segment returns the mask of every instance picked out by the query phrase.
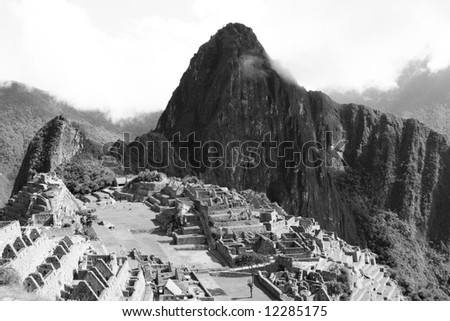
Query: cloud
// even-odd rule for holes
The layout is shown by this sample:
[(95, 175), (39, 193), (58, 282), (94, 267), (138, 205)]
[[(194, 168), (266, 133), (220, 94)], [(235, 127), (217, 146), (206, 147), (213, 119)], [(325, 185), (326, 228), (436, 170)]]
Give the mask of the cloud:
[(446, 14), (450, 9), (450, 2), (446, 1), (361, 1), (355, 0), (335, 1), (331, 0), (307, 1), (286, 0), (281, 2), (263, 1), (245, 1), (242, 5), (232, 0), (222, 6), (207, 0), (196, 0), (196, 7), (204, 20), (213, 19), (217, 21), (241, 21), (252, 27), (271, 57), (285, 66), (300, 84), (310, 89), (323, 89), (330, 88), (343, 90), (354, 89), (359, 91), (369, 87), (376, 87), (385, 90), (396, 86), (396, 78), (409, 61), (430, 57), (429, 67), (436, 71), (450, 65), (450, 43), (445, 40), (450, 30), (450, 22)]
[(111, 34), (97, 27), (90, 18), (86, 10), (68, 1), (52, 0), (12, 2), (9, 7), (20, 26), (20, 41), (18, 46), (22, 56), (16, 58), (20, 66), (15, 79), (46, 90), (82, 109), (99, 109), (107, 111), (114, 120), (135, 115), (140, 112), (163, 110), (178, 82), (178, 79), (187, 67), (191, 56), (199, 44), (190, 42), (196, 37), (189, 37), (189, 33), (195, 33), (190, 25), (184, 25), (180, 22), (156, 17), (151, 17), (129, 22), (129, 28), (120, 33)]
[[(450, 1), (359, 1), (355, 0), (339, 1), (326, 0), (310, 1), (286, 0), (281, 2), (264, 0), (228, 1), (193, 0), (186, 2), (171, 1), (164, 12), (157, 11), (157, 2), (136, 1), (137, 9), (129, 5), (129, 1), (112, 1), (120, 9), (114, 14), (108, 10), (109, 1), (99, 10), (94, 11), (97, 1), (65, 0), (33, 0), (13, 1), (0, 2), (0, 80), (17, 80), (44, 89), (82, 109), (105, 109), (115, 120), (144, 112), (164, 109), (172, 93), (198, 47), (227, 22), (241, 22), (252, 28), (271, 57), (291, 73), (298, 83), (309, 89), (362, 91), (371, 87), (386, 90), (397, 86), (397, 77), (409, 61), (428, 57), (428, 68), (435, 72), (450, 65), (450, 44), (447, 40), (450, 29)], [(120, 31), (98, 23), (99, 14), (108, 22), (120, 21)]]
[(239, 61), (240, 67), (244, 76), (244, 77), (251, 78), (257, 78), (264, 77), (266, 76), (266, 72), (264, 71), (263, 66), (264, 61), (260, 58), (252, 55), (243, 55), (239, 57)]
[(271, 59), (270, 61), (271, 65), (272, 68), (286, 81), (290, 83), (297, 84), (297, 81), (294, 76), (289, 69), (286, 68), (279, 60), (275, 60)]

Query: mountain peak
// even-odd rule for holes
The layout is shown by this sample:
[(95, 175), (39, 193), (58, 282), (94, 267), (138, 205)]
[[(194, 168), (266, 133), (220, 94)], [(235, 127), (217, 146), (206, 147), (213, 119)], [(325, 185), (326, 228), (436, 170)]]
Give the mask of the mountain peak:
[(231, 37), (237, 39), (247, 39), (253, 41), (253, 42), (258, 41), (256, 36), (252, 29), (240, 23), (229, 23), (217, 31), (215, 35), (211, 37), (213, 38), (218, 37), (230, 38)]
[(226, 30), (230, 32), (240, 33), (242, 34), (249, 33), (254, 35), (253, 30), (245, 25), (241, 23), (229, 23), (226, 25), (217, 32), (220, 32)]
[[(193, 128), (202, 128), (211, 126), (211, 120), (221, 112), (230, 112), (230, 108), (234, 109), (247, 110), (248, 106), (245, 96), (254, 91), (256, 96), (260, 84), (264, 87), (265, 80), (268, 76), (274, 79), (271, 83), (279, 83), (278, 75), (273, 70), (268, 56), (251, 28), (239, 23), (229, 23), (218, 31), (204, 44), (200, 48), (191, 60), (188, 68), (181, 79), (178, 87), (173, 94), (165, 111), (160, 118), (157, 126), (156, 131), (163, 133), (169, 137), (174, 134), (173, 129), (177, 128), (183, 135)], [(255, 102), (254, 106), (263, 108), (266, 103)], [(268, 93), (261, 93), (261, 97), (265, 97)]]
[(265, 52), (252, 29), (240, 23), (230, 23), (218, 30), (204, 46), (208, 47), (211, 45), (222, 51), (231, 52), (239, 56), (250, 52), (254, 54), (264, 54)]
[(44, 125), (36, 134), (29, 144), (27, 151), (23, 160), (13, 188), (12, 195), (17, 194), (20, 190), (34, 173), (48, 173), (55, 170), (58, 166), (73, 158), (82, 148), (86, 139), (82, 131), (80, 126), (76, 123), (61, 115), (55, 117)]

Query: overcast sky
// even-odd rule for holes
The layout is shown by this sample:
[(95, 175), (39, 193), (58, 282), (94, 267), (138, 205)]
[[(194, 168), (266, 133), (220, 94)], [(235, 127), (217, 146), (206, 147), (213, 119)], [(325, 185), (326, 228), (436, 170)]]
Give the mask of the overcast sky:
[(428, 67), (435, 72), (450, 65), (450, 1), (360, 1), (319, 1), (287, 1), (230, 0), (224, 1), (200, 0), (167, 1), (135, 0), (0, 0), (0, 80), (15, 80), (43, 89), (81, 109), (104, 109), (115, 119), (134, 115), (139, 112), (163, 110), (197, 48), (220, 28), (229, 22), (241, 22), (252, 28), (271, 57), (288, 69), (300, 84), (311, 90), (362, 90), (368, 87), (388, 89), (396, 86), (396, 78), (402, 69), (410, 60), (430, 58)]

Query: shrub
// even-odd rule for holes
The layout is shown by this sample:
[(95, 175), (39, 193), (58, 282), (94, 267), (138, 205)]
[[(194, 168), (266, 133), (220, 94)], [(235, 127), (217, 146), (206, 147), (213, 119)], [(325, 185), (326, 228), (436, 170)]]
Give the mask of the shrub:
[(221, 229), (216, 227), (212, 227), (211, 229), (210, 227), (210, 232), (212, 237), (216, 240), (219, 240), (223, 235), (223, 233)]
[(146, 170), (139, 172), (137, 177), (133, 180), (136, 182), (153, 182), (162, 181), (163, 179), (163, 174), (156, 171), (152, 171), (147, 169)]
[(64, 182), (70, 191), (75, 194), (88, 194), (112, 185), (115, 175), (110, 169), (104, 167), (97, 161), (93, 159), (77, 158), (73, 160), (73, 161), (58, 169), (58, 173), (62, 176)]
[(19, 285), (21, 281), (20, 275), (19, 274), (15, 269), (6, 267), (8, 268), (0, 268), (0, 285)]
[(327, 288), (327, 291), (329, 295), (334, 296), (332, 295), (338, 296), (342, 295), (345, 291), (343, 284), (339, 282), (335, 281), (329, 281), (325, 283), (325, 284)]
[(191, 175), (186, 175), (182, 180), (184, 184), (190, 183), (195, 184), (203, 184), (203, 180), (202, 182), (198, 177)]
[(236, 262), (234, 262), (236, 266), (249, 266), (261, 264), (267, 262), (268, 262), (269, 258), (263, 255), (255, 253), (244, 253), (239, 255), (233, 260)]

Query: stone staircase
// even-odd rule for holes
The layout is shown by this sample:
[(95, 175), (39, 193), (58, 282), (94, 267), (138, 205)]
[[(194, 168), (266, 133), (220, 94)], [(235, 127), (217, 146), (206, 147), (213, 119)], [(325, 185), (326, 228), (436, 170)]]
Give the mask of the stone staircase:
[(378, 265), (364, 264), (360, 270), (364, 279), (362, 280), (360, 288), (354, 288), (351, 297), (351, 301), (361, 301), (376, 300), (378, 301), (393, 300), (398, 298), (400, 294), (400, 291), (395, 282), (391, 280), (388, 276), (385, 276), (385, 273), (382, 267)]
[[(200, 221), (196, 213), (191, 215), (185, 215), (186, 220), (185, 225), (181, 229), (181, 234), (174, 233), (174, 240), (178, 250), (186, 249), (189, 250), (204, 250), (207, 244), (207, 240), (202, 228), (200, 225)], [(191, 246), (185, 246), (189, 244)], [(204, 246), (198, 246), (202, 244)], [(181, 247), (179, 246), (184, 245)]]
[(30, 181), (15, 195), (10, 198), (7, 203), (5, 210), (5, 214), (9, 216), (20, 217), (30, 217), (34, 214), (38, 214), (51, 211), (51, 206), (48, 200), (38, 194), (47, 190), (48, 186), (47, 184), (39, 183)]

